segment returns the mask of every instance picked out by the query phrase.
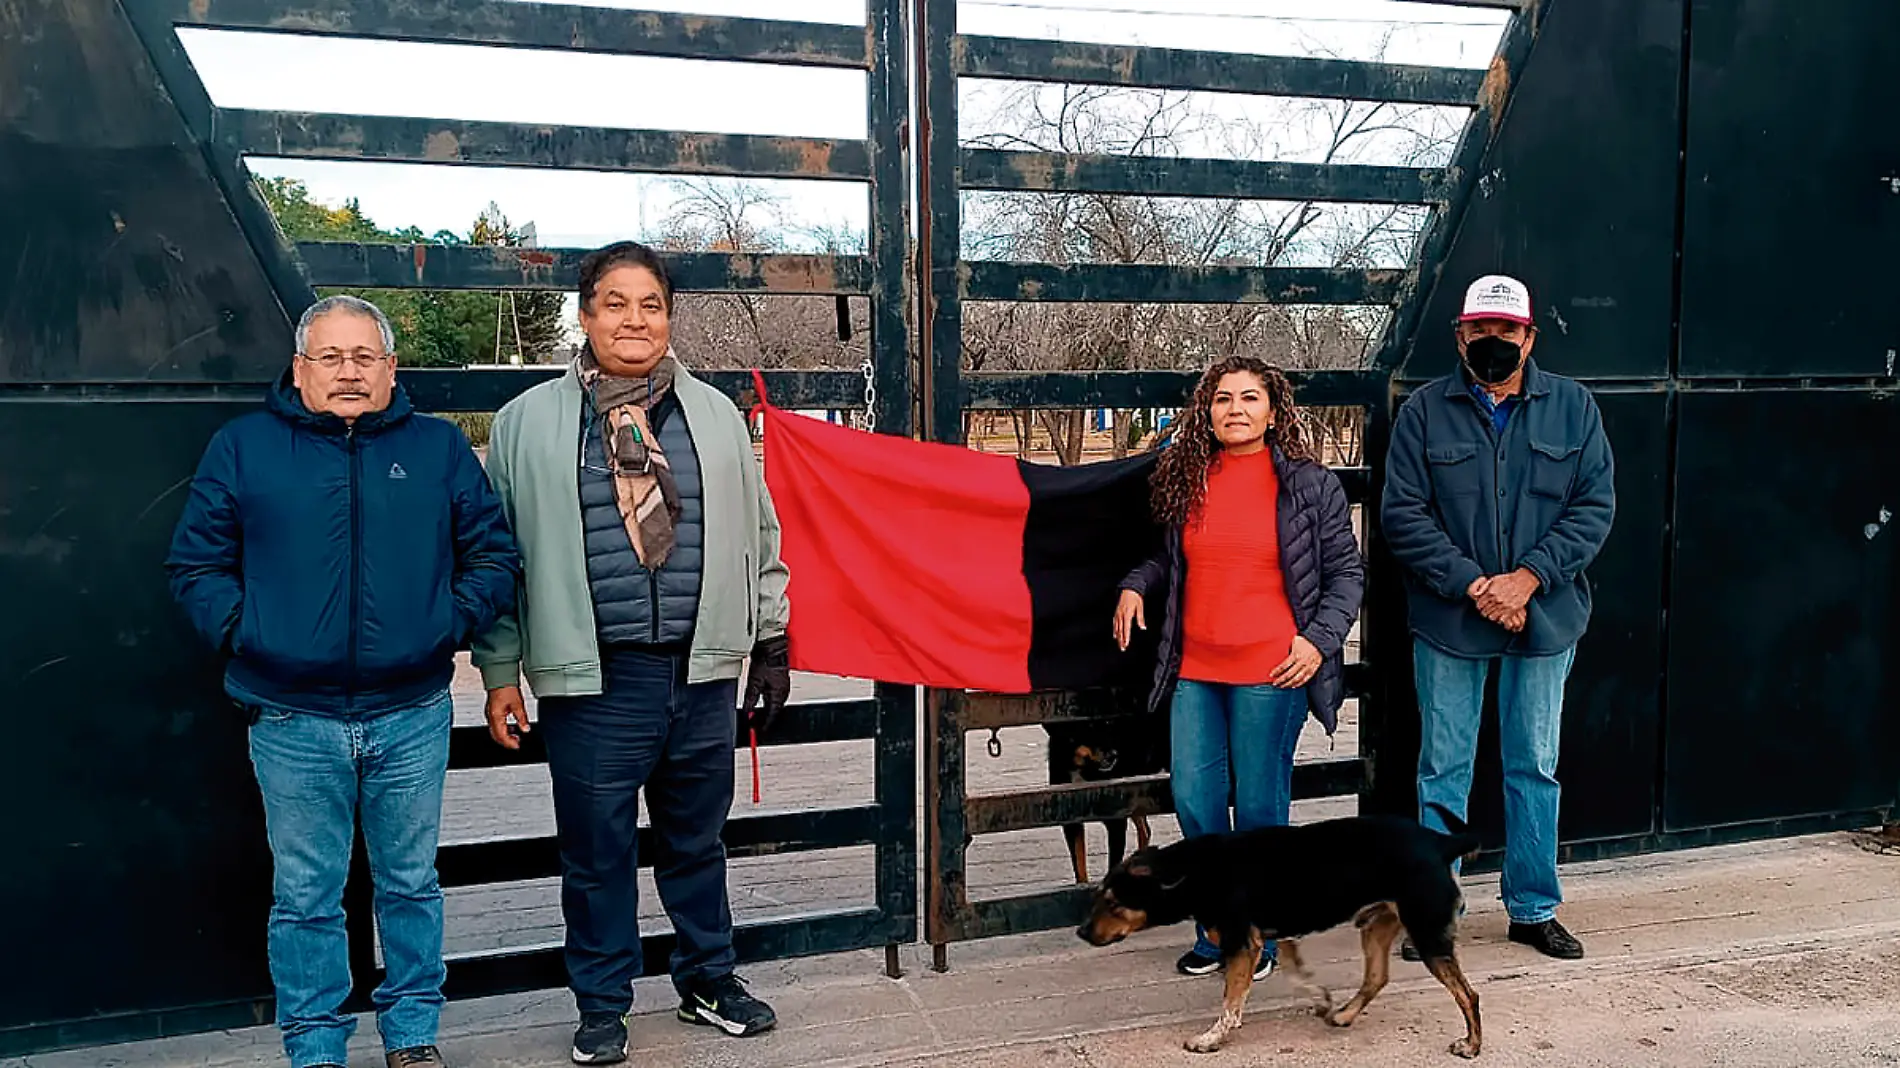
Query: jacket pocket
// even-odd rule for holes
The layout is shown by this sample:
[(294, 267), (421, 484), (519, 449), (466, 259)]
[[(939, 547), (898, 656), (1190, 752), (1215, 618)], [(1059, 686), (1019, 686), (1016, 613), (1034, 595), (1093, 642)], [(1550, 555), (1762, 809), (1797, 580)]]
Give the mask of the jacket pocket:
[(1480, 464), (1476, 462), (1479, 451), (1477, 442), (1456, 442), (1438, 446), (1428, 447), (1426, 456), (1435, 493), (1445, 497), (1459, 497), (1475, 495), (1482, 491)]
[(1568, 498), (1578, 462), (1581, 445), (1541, 441), (1533, 437), (1530, 442), (1532, 451), (1528, 476), (1528, 489), (1533, 495), (1560, 500)]

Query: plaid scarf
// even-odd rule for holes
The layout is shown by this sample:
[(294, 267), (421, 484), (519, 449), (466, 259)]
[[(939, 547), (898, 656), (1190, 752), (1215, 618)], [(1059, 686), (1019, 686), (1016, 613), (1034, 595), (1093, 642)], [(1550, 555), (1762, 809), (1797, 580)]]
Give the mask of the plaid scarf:
[(676, 544), (675, 526), (681, 514), (680, 496), (670, 465), (649, 420), (649, 410), (671, 391), (678, 363), (670, 349), (646, 378), (627, 378), (606, 374), (589, 346), (584, 345), (574, 364), (577, 374), (601, 423), (606, 458), (615, 488), (617, 506), (636, 556), (648, 571), (659, 570)]

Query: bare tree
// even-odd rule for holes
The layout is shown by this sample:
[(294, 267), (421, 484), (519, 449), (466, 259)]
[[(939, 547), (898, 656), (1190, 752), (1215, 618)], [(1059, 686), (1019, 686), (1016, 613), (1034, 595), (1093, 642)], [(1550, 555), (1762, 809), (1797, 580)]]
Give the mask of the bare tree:
[[(846, 301), (842, 331), (837, 301), (820, 297), (741, 293), (682, 293), (676, 303), (675, 340), (699, 365), (718, 369), (842, 367), (858, 365), (868, 353), (869, 303), (858, 297)], [(715, 252), (762, 255), (786, 252), (793, 236), (784, 218), (784, 200), (759, 182), (693, 178), (672, 183), (679, 196), (662, 225), (661, 247), (675, 252)], [(822, 250), (835, 254), (863, 241), (845, 229), (810, 232)], [(840, 332), (849, 333), (850, 341), (840, 340)]]
[[(972, 195), (966, 198), (964, 253), (969, 258), (1054, 263), (1378, 267), (1403, 267), (1426, 218), (1422, 208), (1398, 205), (1373, 206), (1183, 197), (1144, 197), (1058, 192)], [(989, 149), (1151, 156), (1213, 154), (1242, 159), (1286, 158), (1290, 147), (1315, 162), (1348, 164), (1372, 155), (1413, 166), (1447, 154), (1458, 127), (1429, 109), (1339, 100), (1288, 105), (1272, 124), (1220, 115), (1207, 97), (1167, 91), (1023, 84), (999, 96), (969, 143)], [(1189, 305), (971, 302), (965, 305), (964, 357), (968, 371), (1191, 369), (1245, 350), (1295, 370), (1360, 367), (1369, 341), (1389, 318), (1379, 309), (1258, 303)], [(1031, 449), (1031, 425), (1042, 430), (1059, 463), (1081, 460), (1087, 413), (1076, 411), (1014, 413), (1018, 451)], [(1321, 433), (1348, 462), (1356, 461), (1355, 413), (1311, 412)], [(1116, 411), (1110, 450), (1119, 457), (1153, 433), (1152, 413)]]

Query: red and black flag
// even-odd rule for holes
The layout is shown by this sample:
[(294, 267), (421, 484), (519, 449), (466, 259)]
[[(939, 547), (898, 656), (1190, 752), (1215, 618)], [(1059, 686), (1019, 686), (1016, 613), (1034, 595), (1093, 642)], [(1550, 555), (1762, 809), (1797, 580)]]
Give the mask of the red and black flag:
[(1112, 640), (1112, 619), (1121, 579), (1162, 544), (1148, 504), (1153, 455), (1061, 468), (953, 447), (865, 433), (765, 407), (765, 476), (782, 525), (782, 555), (789, 569), (791, 662), (798, 670), (898, 683), (1008, 693), (1147, 683), (1152, 672), (1153, 638), (1123, 654)]

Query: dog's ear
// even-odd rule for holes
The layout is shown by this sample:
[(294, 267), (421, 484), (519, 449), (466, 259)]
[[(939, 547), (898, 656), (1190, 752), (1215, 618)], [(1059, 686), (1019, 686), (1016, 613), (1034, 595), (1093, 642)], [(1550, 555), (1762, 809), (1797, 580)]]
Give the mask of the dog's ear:
[(1123, 870), (1130, 876), (1140, 879), (1148, 879), (1155, 876), (1156, 870), (1157, 849), (1150, 847), (1136, 850), (1123, 864)]

